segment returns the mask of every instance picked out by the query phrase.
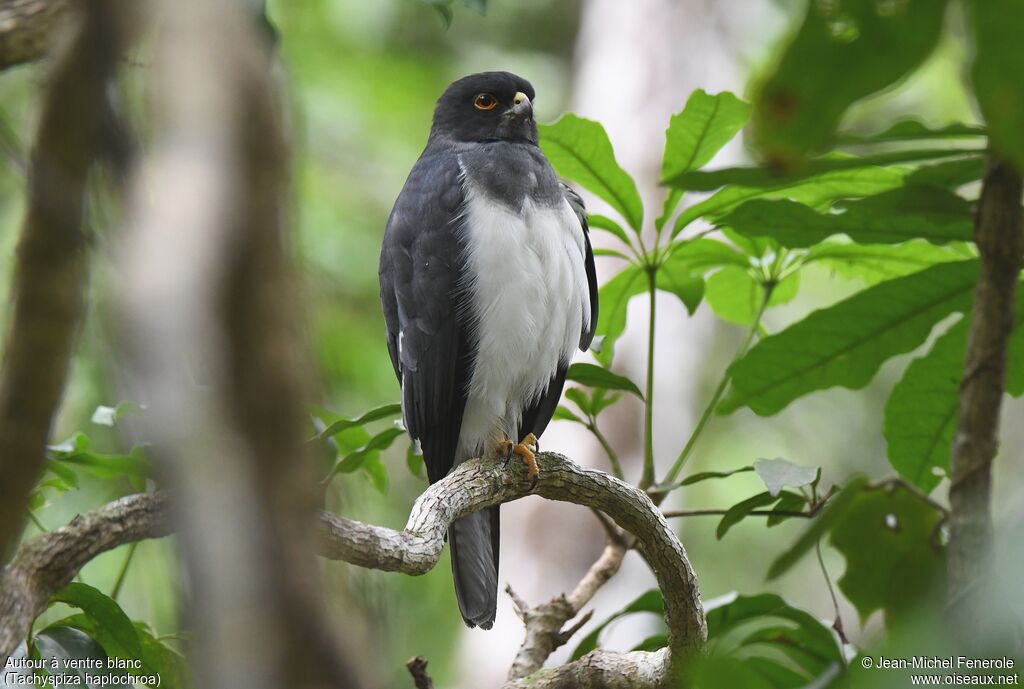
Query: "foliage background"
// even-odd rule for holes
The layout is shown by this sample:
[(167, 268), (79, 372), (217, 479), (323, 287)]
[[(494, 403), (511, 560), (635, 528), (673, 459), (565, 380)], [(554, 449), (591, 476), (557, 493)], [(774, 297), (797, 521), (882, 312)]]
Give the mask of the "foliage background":
[[(502, 68), (530, 78), (538, 93), (538, 120), (551, 121), (567, 109), (605, 124), (621, 164), (637, 178), (648, 208), (657, 208), (662, 193), (656, 185), (667, 120), (696, 88), (742, 94), (771, 65), (778, 40), (798, 22), (804, 3), (766, 0), (719, 3), (708, 0), (531, 0), (491, 2), (486, 18), (459, 6), (447, 31), (432, 8), (410, 0), (320, 0), (292, 3), (269, 3), (288, 77), (295, 131), (297, 244), (322, 407), (348, 415), (397, 399), (397, 388), (384, 347), (375, 268), (386, 215), (426, 137), (434, 101), (449, 82), (465, 73)], [(417, 580), (325, 563), (335, 616), (372, 661), (380, 686), (405, 685), (404, 660), (424, 654), (439, 686), (487, 687), (503, 675), (522, 635), (520, 623), (503, 597), (495, 631), (465, 631), (457, 614), (447, 562)], [(731, 469), (765, 456), (821, 467), (826, 481), (842, 482), (850, 473), (890, 474), (881, 429), (884, 400), (912, 354), (891, 359), (865, 391), (832, 389), (804, 397), (773, 417), (757, 417), (747, 409), (713, 420), (688, 470)], [(674, 299), (659, 298), (655, 447), (660, 457), (675, 457), (743, 331), (718, 319), (704, 303), (691, 318)], [(775, 591), (824, 619), (832, 616), (826, 585), (813, 558), (807, 558), (784, 577), (764, 583), (767, 566), (804, 527), (792, 520), (768, 532), (753, 520), (738, 524), (723, 541), (715, 538), (716, 519), (679, 520), (679, 531), (698, 572), (705, 601), (732, 592)], [(573, 583), (602, 547), (599, 527), (588, 514), (537, 499), (504, 507), (502, 577), (530, 602), (545, 599)], [(947, 36), (919, 73), (889, 92), (857, 105), (844, 121), (844, 129), (871, 132), (910, 114), (932, 125), (978, 120), (963, 87), (964, 25), (954, 10)], [(110, 296), (102, 268), (91, 282), (90, 311), (56, 436), (87, 428), (94, 447), (125, 453), (133, 443), (129, 433), (89, 423), (96, 406), (116, 404), (116, 366), (103, 319)], [(31, 65), (6, 72), (0, 82), (4, 159), (0, 167), (0, 285), (8, 285), (15, 231), (22, 213), (23, 178), (18, 162), (32, 128), (39, 68)], [(140, 544), (120, 601), (129, 614), (165, 634), (180, 628), (174, 604), (179, 577), (172, 540)], [(405, 469), (405, 446), (398, 442), (382, 456), (391, 477), (386, 500), (363, 471), (334, 482), (328, 506), (351, 517), (399, 527), (424, 482)], [(996, 469), (996, 514), (1005, 566), (1023, 564), (1024, 502), (1021, 485), (1024, 403), (1018, 399), (1006, 401), (1003, 448)], [(774, 333), (814, 308), (833, 303), (858, 288), (821, 269), (805, 274), (796, 300), (769, 313), (765, 328)], [(82, 476), (82, 490), (52, 497), (35, 512), (50, 528), (128, 488)], [(724, 482), (706, 482), (677, 493), (669, 507), (727, 507), (764, 488), (752, 473)], [(632, 479), (640, 475), (642, 406), (627, 399), (608, 417), (608, 434)], [(654, 583), (651, 576), (633, 555), (621, 574), (594, 601), (599, 621)], [(580, 428), (557, 422), (545, 437), (545, 447), (565, 452), (580, 462), (606, 468), (600, 449)], [(615, 369), (641, 380), (646, 312), (639, 298), (630, 307), (628, 333), (620, 344)], [(655, 616), (624, 619), (603, 636), (607, 647), (626, 650), (658, 629)], [(125, 556), (124, 549), (100, 557), (83, 571), (83, 581), (109, 591)], [(845, 627), (853, 640), (869, 644), (880, 631), (879, 615), (864, 621), (844, 602)], [(94, 214), (97, 245), (102, 248), (116, 225), (99, 209)], [(743, 162), (746, 151), (734, 142), (721, 153), (714, 166)], [(843, 558), (827, 547), (824, 560), (835, 580), (843, 570)], [(619, 265), (611, 258), (599, 262), (599, 275), (610, 276)], [(588, 196), (592, 209), (603, 213), (602, 203)], [(566, 659), (572, 643), (552, 660)]]

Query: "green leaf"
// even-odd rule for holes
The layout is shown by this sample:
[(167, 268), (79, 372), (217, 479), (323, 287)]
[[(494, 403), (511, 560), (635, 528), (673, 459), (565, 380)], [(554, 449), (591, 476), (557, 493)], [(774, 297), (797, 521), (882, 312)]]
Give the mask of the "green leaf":
[(892, 84), (919, 65), (933, 49), (938, 40), (947, 2), (943, 0), (919, 0), (881, 5), (873, 0), (848, 0), (835, 4), (810, 3), (802, 26), (785, 50), (775, 70), (764, 82), (754, 103), (753, 123), (757, 143), (771, 160), (787, 163), (827, 144), (833, 136), (842, 116), (851, 104)]
[(45, 466), (46, 470), (54, 474), (65, 484), (70, 488), (79, 488), (78, 478), (75, 472), (70, 468), (53, 459), (45, 459)]
[(603, 215), (595, 214), (588, 214), (588, 227), (605, 230), (620, 240), (627, 246), (631, 246), (631, 243), (624, 229), (613, 219)]
[[(956, 428), (960, 384), (962, 379), (971, 314), (967, 314), (934, 342), (927, 354), (914, 360), (894, 388), (885, 406), (884, 435), (887, 441), (889, 461), (901, 476), (924, 492), (929, 494), (939, 483), (943, 475), (948, 475), (953, 436)], [(1008, 348), (1007, 367), (1007, 393), (1019, 395), (1023, 390), (1017, 389), (1016, 381), (1024, 375), (1024, 299), (1019, 293), (1015, 306), (1014, 328)]]
[(366, 455), (362, 463), (362, 468), (367, 474), (372, 484), (381, 495), (387, 495), (389, 488), (389, 479), (387, 469), (381, 459), (379, 452), (371, 452)]
[(406, 464), (411, 474), (421, 479), (426, 477), (424, 459), (422, 454), (415, 454), (413, 446), (411, 442), (407, 447), (406, 456)]
[(840, 136), (837, 142), (843, 145), (856, 144), (868, 144), (901, 141), (915, 141), (933, 139), (983, 137), (987, 134), (985, 128), (974, 125), (955, 123), (937, 128), (929, 127), (920, 121), (912, 119), (907, 119), (896, 122), (886, 129), (875, 134), (866, 135), (846, 134)]
[[(99, 671), (82, 667), (82, 660), (105, 668), (107, 657), (99, 643), (82, 631), (66, 626), (49, 626), (33, 638), (41, 658), (48, 660), (47, 669), (53, 677), (62, 679), (58, 686), (81, 686), (97, 689), (111, 687), (130, 687), (133, 685), (124, 679), (124, 673), (117, 671)], [(89, 676), (102, 678), (103, 682), (90, 683), (86, 680)], [(58, 660), (55, 667), (52, 663), (52, 658)]]
[(135, 627), (141, 643), (143, 651), (141, 660), (148, 674), (159, 674), (161, 681), (160, 685), (161, 689), (187, 689), (193, 685), (190, 679), (187, 661), (182, 655), (158, 640), (141, 623), (136, 623)]
[(608, 618), (583, 639), (577, 646), (572, 655), (572, 660), (577, 660), (597, 647), (600, 633), (613, 621), (628, 614), (643, 612), (664, 615), (664, 603), (660, 589), (652, 589), (645, 592), (621, 610)]
[(609, 366), (613, 359), (615, 342), (625, 329), (628, 303), (631, 298), (646, 291), (647, 287), (646, 275), (640, 267), (631, 264), (601, 287), (599, 291), (599, 301), (600, 305), (598, 323), (595, 332), (596, 336), (602, 338), (600, 351), (595, 352), (595, 356), (604, 366)]
[(132, 622), (115, 601), (97, 589), (86, 584), (72, 581), (54, 596), (51, 602), (60, 602), (80, 609), (95, 625), (98, 630), (102, 630), (104, 638), (98, 638), (107, 654), (113, 657), (136, 659), (142, 655), (142, 649), (138, 635)]
[(949, 158), (960, 158), (970, 155), (984, 155), (984, 149), (958, 148), (939, 148), (935, 149), (916, 149), (893, 151), (863, 156), (833, 156), (818, 158), (807, 161), (797, 170), (790, 170), (784, 173), (772, 167), (756, 166), (743, 166), (713, 170), (698, 170), (684, 173), (671, 180), (666, 180), (667, 185), (694, 191), (711, 191), (727, 185), (738, 185), (744, 187), (772, 188), (795, 184), (823, 174), (838, 171), (846, 171), (862, 168)]
[(772, 497), (778, 497), (784, 487), (792, 487), (797, 488), (815, 483), (820, 471), (820, 467), (807, 467), (798, 465), (781, 458), (774, 459), (757, 459), (753, 464), (754, 469), (765, 484)]
[(658, 634), (646, 638), (630, 650), (633, 651), (645, 651), (650, 652), (658, 650), (667, 646), (668, 642), (667, 634)]
[(936, 530), (943, 517), (940, 513), (904, 488), (897, 486), (894, 490), (880, 489), (862, 490), (835, 522), (831, 530), (830, 542), (846, 559), (846, 571), (837, 584), (858, 611), (863, 624), (874, 610), (884, 610), (887, 626), (902, 620), (906, 621), (915, 608), (939, 593), (944, 569), (944, 553), (937, 543)]
[(666, 144), (662, 166), (662, 179), (667, 180), (685, 172), (701, 168), (713, 158), (715, 154), (739, 132), (750, 116), (751, 106), (728, 92), (711, 95), (699, 89), (691, 94), (683, 110), (671, 118), (666, 134)]
[(611, 406), (621, 398), (622, 393), (612, 393), (605, 389), (599, 388), (595, 388), (592, 392), (590, 403), (590, 412), (595, 417), (599, 415), (603, 410)]
[(1019, 49), (1020, 27), (1024, 25), (1024, 5), (1018, 0), (980, 0), (969, 4), (973, 18), (975, 58), (971, 73), (975, 95), (989, 130), (993, 147), (1012, 161), (1018, 171), (1024, 170), (1024, 87), (1024, 53)]
[(152, 474), (152, 466), (141, 447), (135, 447), (129, 455), (112, 455), (90, 452), (78, 452), (54, 458), (56, 461), (63, 462), (79, 466), (100, 479), (115, 479), (127, 476), (142, 479), (149, 478)]
[(919, 237), (938, 244), (953, 241), (970, 241), (972, 237), (972, 212), (970, 204), (964, 199), (944, 189), (925, 187), (903, 187), (847, 204), (844, 213), (818, 213), (806, 206), (789, 200), (753, 200), (743, 204), (719, 221), (745, 236), (770, 237), (789, 248), (805, 248), (838, 234), (844, 234), (855, 242), (869, 244), (899, 244)]
[(365, 425), (378, 420), (399, 416), (402, 412), (400, 403), (394, 403), (381, 406), (370, 410), (355, 419), (347, 419), (343, 418), (330, 424), (329, 426), (316, 436), (316, 440), (322, 440), (336, 435), (351, 428)]
[[(754, 279), (746, 269), (730, 265), (715, 273), (707, 279), (705, 289), (705, 299), (716, 315), (727, 321), (741, 325), (749, 325), (754, 319), (763, 297), (763, 286)], [(769, 307), (785, 303), (796, 297), (799, 285), (799, 272), (793, 272), (785, 278), (775, 287), (769, 300)]]
[(776, 578), (787, 571), (814, 546), (822, 536), (830, 530), (833, 525), (855, 500), (867, 484), (867, 479), (861, 475), (852, 478), (831, 498), (814, 519), (810, 521), (810, 526), (790, 548), (777, 557), (770, 567), (767, 576), (769, 580)]
[(952, 313), (969, 308), (978, 270), (978, 261), (970, 260), (936, 265), (921, 272), (876, 285), (828, 308), (819, 310), (779, 333), (763, 339), (741, 359), (730, 366), (731, 389), (718, 408), (719, 413), (728, 413), (745, 405), (761, 416), (775, 414), (797, 398), (811, 392), (835, 386), (859, 389), (869, 382), (883, 362), (892, 357), (912, 350), (924, 342), (936, 322)]
[(690, 273), (696, 275), (702, 275), (711, 269), (731, 265), (736, 266), (745, 270), (751, 266), (750, 259), (729, 245), (717, 240), (706, 238), (699, 238), (694, 240), (679, 241), (672, 244), (667, 257), (661, 267), (670, 266), (670, 270)]
[[(756, 649), (760, 646), (760, 655), (773, 645), (775, 651), (796, 660), (799, 666), (813, 677), (822, 673), (833, 664), (843, 664), (844, 658), (832, 632), (811, 614), (788, 605), (780, 596), (770, 593), (748, 596), (740, 595), (730, 602), (710, 609), (707, 614), (708, 639), (712, 655), (741, 654), (748, 657), (759, 653)], [(752, 626), (755, 632), (749, 633)]]
[(611, 144), (604, 129), (599, 123), (570, 114), (566, 114), (552, 125), (538, 125), (538, 129), (541, 147), (557, 173), (578, 183), (607, 202), (620, 213), (634, 231), (640, 232), (643, 222), (643, 205), (634, 181), (616, 162)]
[(595, 416), (592, 406), (592, 400), (584, 391), (578, 388), (568, 388), (565, 392), (565, 397), (576, 404), (579, 409), (586, 415), (591, 416)]
[(683, 195), (682, 190), (677, 188), (670, 188), (664, 199), (662, 211), (655, 221), (655, 227), (659, 236), (664, 226), (671, 217)]
[(586, 363), (574, 363), (569, 368), (566, 375), (567, 380), (571, 380), (591, 388), (601, 388), (609, 390), (620, 390), (632, 393), (643, 400), (643, 395), (639, 388), (626, 377), (615, 374), (605, 368)]
[(802, 511), (807, 503), (807, 498), (802, 494), (784, 490), (781, 493), (781, 497), (772, 510), (773, 514), (766, 519), (766, 526), (770, 528), (788, 519), (794, 518), (793, 516), (785, 513)]
[(679, 298), (691, 316), (697, 310), (703, 297), (705, 285), (703, 278), (693, 275), (682, 262), (668, 261), (659, 268), (656, 275), (656, 285), (659, 290), (673, 294)]
[(592, 252), (595, 257), (612, 257), (630, 261), (630, 257), (619, 251), (612, 249), (598, 247), (592, 249)]
[(859, 280), (869, 285), (914, 273), (939, 263), (961, 260), (965, 257), (962, 253), (921, 240), (913, 241), (898, 245), (868, 245), (842, 242), (833, 240), (818, 244), (810, 248), (803, 260), (804, 265), (815, 263), (825, 266), (840, 278)]
[(764, 492), (751, 497), (736, 504), (729, 508), (718, 524), (716, 531), (716, 536), (720, 541), (732, 527), (748, 516), (757, 508), (764, 507), (773, 503), (777, 500), (777, 496), (774, 496), (767, 492)]
[(812, 207), (818, 207), (839, 198), (859, 197), (883, 192), (903, 184), (905, 173), (898, 169), (868, 165), (825, 172), (789, 181), (781, 177), (776, 185), (764, 186), (727, 186), (706, 199), (685, 209), (678, 217), (673, 229), (673, 237), (697, 218), (715, 219), (731, 211), (745, 201), (755, 198), (784, 198), (801, 202)]
[(952, 439), (956, 424), (959, 390), (965, 358), (969, 317), (964, 317), (935, 342), (927, 355), (914, 359), (894, 388), (885, 406), (885, 417), (883, 431), (887, 444), (889, 461), (899, 474), (926, 493), (931, 492), (948, 472)]
[(954, 190), (964, 185), (981, 180), (984, 176), (985, 160), (982, 156), (972, 156), (966, 158), (947, 161), (935, 164), (919, 167), (906, 177), (905, 184), (910, 185), (940, 187)]
[(555, 420), (560, 420), (574, 422), (585, 426), (587, 422), (582, 419), (568, 408), (563, 405), (558, 405), (552, 417)]
[(350, 473), (360, 468), (371, 455), (389, 447), (400, 436), (405, 435), (405, 429), (394, 427), (385, 430), (372, 437), (366, 445), (359, 449), (344, 456), (333, 468), (325, 480), (329, 480), (339, 473)]

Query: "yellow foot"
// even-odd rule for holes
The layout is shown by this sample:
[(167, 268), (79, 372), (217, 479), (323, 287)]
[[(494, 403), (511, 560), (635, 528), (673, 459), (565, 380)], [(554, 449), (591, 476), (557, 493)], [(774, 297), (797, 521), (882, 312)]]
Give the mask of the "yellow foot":
[[(539, 469), (536, 460), (535, 450), (539, 451), (539, 445), (538, 440), (533, 433), (529, 433), (520, 443), (514, 443), (510, 439), (505, 439), (499, 442), (499, 447), (505, 458), (506, 465), (511, 458), (513, 454), (520, 456), (528, 467), (528, 477), (531, 483), (530, 490), (534, 489), (539, 479)], [(533, 445), (534, 449), (530, 449), (529, 445)]]

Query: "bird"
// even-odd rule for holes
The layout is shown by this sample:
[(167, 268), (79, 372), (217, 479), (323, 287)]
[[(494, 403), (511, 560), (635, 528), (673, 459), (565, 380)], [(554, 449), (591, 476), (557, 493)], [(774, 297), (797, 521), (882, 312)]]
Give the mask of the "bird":
[[(539, 146), (533, 107), (535, 92), (530, 82), (510, 72), (473, 73), (450, 84), (437, 101), (426, 146), (412, 168), (387, 220), (379, 264), (380, 294), (391, 361), (401, 387), (402, 419), (416, 451), (422, 453), (430, 484), (441, 480), (457, 465), (476, 456), (508, 461), (514, 454), (526, 462), (533, 490), (539, 474), (535, 459), (540, 437), (555, 412), (575, 350), (587, 350), (593, 341), (598, 315), (597, 280), (584, 201), (560, 179)], [(499, 508), (494, 506), (453, 521), (448, 532), (455, 592), (461, 614), (467, 626), (490, 629), (496, 617), (499, 549)]]

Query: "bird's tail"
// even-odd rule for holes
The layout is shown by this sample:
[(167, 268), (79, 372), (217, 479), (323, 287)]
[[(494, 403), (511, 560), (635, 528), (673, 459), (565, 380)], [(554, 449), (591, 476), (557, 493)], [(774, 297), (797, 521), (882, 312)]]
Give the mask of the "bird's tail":
[(495, 506), (456, 520), (448, 531), (456, 595), (462, 616), (468, 626), (490, 629), (495, 619), (497, 595), (497, 580), (500, 529), (499, 509)]

